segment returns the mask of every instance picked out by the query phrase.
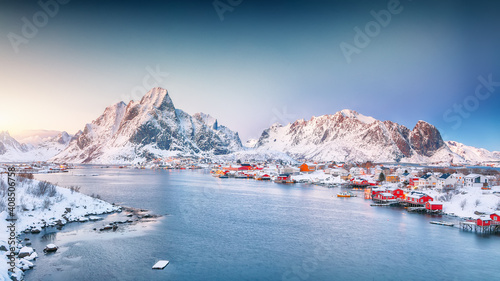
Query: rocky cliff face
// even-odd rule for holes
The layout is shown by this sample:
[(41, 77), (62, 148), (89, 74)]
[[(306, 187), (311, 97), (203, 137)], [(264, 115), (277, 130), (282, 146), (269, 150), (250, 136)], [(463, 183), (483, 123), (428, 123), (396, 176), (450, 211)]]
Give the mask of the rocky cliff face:
[(296, 158), (304, 158), (324, 160), (349, 161), (406, 161), (410, 162), (431, 161), (449, 161), (456, 158), (443, 141), (439, 132), (435, 127), (425, 121), (419, 121), (412, 130), (391, 121), (380, 121), (370, 117), (364, 116), (352, 110), (343, 110), (332, 115), (325, 115), (318, 117), (314, 117), (309, 120), (298, 120), (285, 126), (275, 124), (263, 132), (256, 146), (258, 150), (275, 150), (285, 152)]
[(239, 150), (242, 146), (238, 134), (223, 126), (217, 124), (217, 120), (209, 115), (201, 113), (191, 116), (180, 109), (176, 109), (166, 90), (161, 88), (155, 88), (150, 91), (139, 101), (132, 101), (128, 104), (121, 102), (105, 109), (104, 113), (90, 124), (87, 124), (82, 132), (76, 135), (65, 150), (51, 160), (59, 162), (90, 163), (127, 163), (177, 155), (192, 155), (205, 156), (225, 154)]

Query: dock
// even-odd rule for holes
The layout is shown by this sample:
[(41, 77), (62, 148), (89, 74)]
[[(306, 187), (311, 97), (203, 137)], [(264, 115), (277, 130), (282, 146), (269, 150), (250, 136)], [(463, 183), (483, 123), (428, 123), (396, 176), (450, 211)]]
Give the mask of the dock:
[(454, 226), (454, 223), (442, 221), (430, 221), (431, 225), (432, 224), (447, 226)]
[(426, 208), (424, 207), (408, 207), (406, 208), (408, 212), (426, 212)]
[(373, 203), (369, 205), (371, 206), (399, 206), (399, 203), (397, 202), (392, 202), (390, 203)]
[(169, 261), (167, 260), (161, 260), (157, 262), (153, 265), (152, 269), (164, 269), (169, 263)]
[(461, 230), (468, 231), (470, 231), (478, 233), (490, 233), (488, 234), (500, 233), (500, 224), (483, 225), (479, 225), (473, 220), (467, 220), (469, 221), (464, 221), (460, 222), (460, 226)]

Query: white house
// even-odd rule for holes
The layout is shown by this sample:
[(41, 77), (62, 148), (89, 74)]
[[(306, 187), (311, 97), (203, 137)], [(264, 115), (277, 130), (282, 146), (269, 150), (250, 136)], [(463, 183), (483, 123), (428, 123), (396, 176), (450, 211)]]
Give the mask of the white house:
[(461, 173), (455, 173), (450, 176), (455, 179), (457, 183), (457, 185), (462, 186), (464, 185), (464, 179), (465, 175)]
[(449, 173), (445, 173), (438, 177), (437, 180), (436, 188), (441, 190), (444, 189), (450, 189), (455, 188), (455, 187), (457, 183), (457, 179), (450, 174)]
[(418, 188), (432, 188), (436, 187), (438, 181), (436, 177), (434, 175), (430, 174), (427, 174), (419, 178), (418, 184)]
[(485, 183), (488, 183), (488, 179), (485, 176), (477, 174), (470, 174), (464, 177), (464, 186), (467, 187), (483, 187), (484, 182)]

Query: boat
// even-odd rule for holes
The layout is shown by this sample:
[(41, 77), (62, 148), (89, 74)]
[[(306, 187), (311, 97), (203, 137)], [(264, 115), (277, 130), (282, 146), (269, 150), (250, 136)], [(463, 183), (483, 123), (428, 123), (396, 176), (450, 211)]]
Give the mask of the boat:
[(217, 177), (220, 178), (229, 178), (228, 175), (222, 174), (221, 174)]
[(341, 192), (337, 194), (337, 197), (347, 198), (350, 197), (356, 197), (353, 193), (349, 192)]

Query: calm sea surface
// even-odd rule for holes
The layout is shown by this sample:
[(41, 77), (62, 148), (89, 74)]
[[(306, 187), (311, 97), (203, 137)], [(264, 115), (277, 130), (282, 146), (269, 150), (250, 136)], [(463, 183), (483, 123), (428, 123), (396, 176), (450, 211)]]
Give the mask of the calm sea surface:
[[(62, 174), (36, 175), (37, 179), (49, 180), (62, 186), (79, 185), (84, 194), (99, 194), (104, 200), (127, 206), (146, 209), (165, 216), (156, 221), (129, 226), (121, 226), (117, 232), (99, 233), (91, 229), (102, 226), (104, 222), (74, 223), (64, 227), (62, 231), (46, 230), (40, 234), (29, 236), (39, 253), (47, 243), (56, 243), (61, 249), (55, 254), (43, 255), (37, 260), (35, 269), (27, 273), (26, 280), (273, 280), (496, 280), (500, 275), (500, 235), (482, 236), (453, 228), (429, 224), (430, 220), (454, 220), (450, 218), (411, 214), (399, 208), (371, 207), (369, 201), (363, 199), (361, 191), (358, 198), (336, 198), (339, 188), (329, 188), (303, 184), (286, 185), (243, 179), (215, 179), (207, 171), (166, 171), (119, 169), (106, 169), (93, 167)], [(151, 266), (160, 259), (170, 260), (170, 264), (163, 270), (152, 270)]]

